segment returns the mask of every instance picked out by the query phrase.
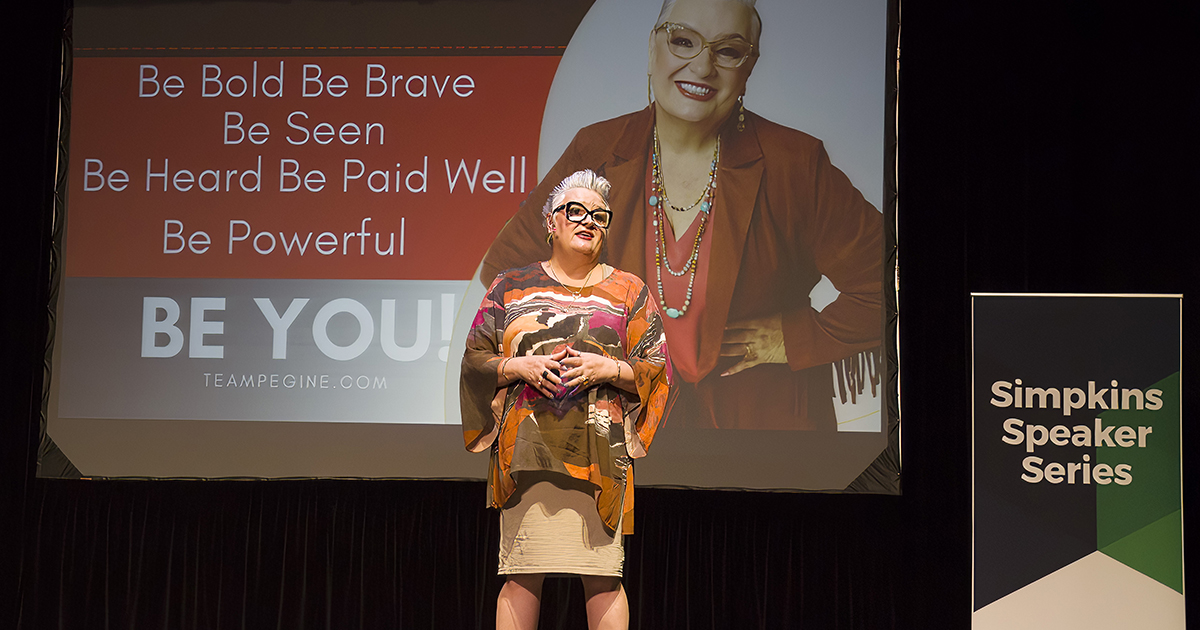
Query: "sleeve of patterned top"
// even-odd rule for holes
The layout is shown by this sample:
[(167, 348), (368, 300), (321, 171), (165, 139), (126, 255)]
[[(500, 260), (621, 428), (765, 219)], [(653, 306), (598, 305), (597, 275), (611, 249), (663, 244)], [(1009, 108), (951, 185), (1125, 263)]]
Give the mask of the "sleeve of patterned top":
[(505, 389), (498, 387), (498, 371), (501, 359), (504, 355), (503, 336), (505, 321), (505, 277), (501, 275), (496, 277), (486, 294), (474, 319), (466, 340), (466, 349), (462, 360), (460, 384), (460, 403), (465, 447), (472, 452), (480, 452), (491, 446), (497, 436), (502, 412), (502, 398), (499, 406), (495, 404), (497, 397), (503, 397)]
[(626, 341), (626, 362), (632, 366), (637, 390), (637, 400), (632, 400), (626, 405), (624, 427), (627, 450), (632, 458), (644, 457), (656, 431), (668, 411), (668, 394), (670, 387), (671, 374), (666, 339), (661, 317), (644, 283), (634, 277), (636, 281), (631, 289), (636, 291), (636, 297), (628, 303), (629, 312), (627, 320)]

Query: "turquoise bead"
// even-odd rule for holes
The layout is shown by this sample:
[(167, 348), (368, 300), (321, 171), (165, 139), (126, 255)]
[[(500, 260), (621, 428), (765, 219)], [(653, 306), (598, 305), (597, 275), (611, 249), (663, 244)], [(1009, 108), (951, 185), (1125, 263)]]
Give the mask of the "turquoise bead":
[(705, 213), (707, 213), (710, 211), (711, 205), (708, 201), (703, 201), (700, 206), (700, 210)]
[(673, 319), (680, 317), (682, 313), (677, 309), (668, 307), (666, 310), (666, 314)]
[(655, 195), (651, 195), (648, 200), (650, 206), (658, 206), (658, 201), (659, 203), (658, 197)]

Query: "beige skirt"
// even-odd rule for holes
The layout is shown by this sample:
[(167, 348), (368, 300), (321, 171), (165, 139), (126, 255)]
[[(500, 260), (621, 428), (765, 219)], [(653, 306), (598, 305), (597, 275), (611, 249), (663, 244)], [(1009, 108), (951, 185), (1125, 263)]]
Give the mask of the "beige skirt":
[(608, 531), (597, 511), (593, 484), (562, 474), (550, 472), (520, 472), (516, 474), (517, 490), (501, 510), (500, 525), (499, 574), (527, 574), (536, 573), (590, 575), (621, 577), (624, 557), (620, 523), (615, 532)]

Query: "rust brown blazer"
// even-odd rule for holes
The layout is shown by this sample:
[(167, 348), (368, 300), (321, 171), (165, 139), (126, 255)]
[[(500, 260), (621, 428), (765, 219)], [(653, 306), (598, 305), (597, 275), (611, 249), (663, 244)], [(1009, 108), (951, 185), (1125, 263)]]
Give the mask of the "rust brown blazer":
[[(714, 207), (705, 238), (712, 238), (706, 304), (701, 323), (699, 366), (705, 376), (694, 385), (675, 378), (675, 406), (668, 421), (671, 426), (835, 430), (832, 363), (878, 347), (881, 339), (882, 217), (829, 159), (820, 140), (747, 112), (744, 132), (729, 124), (724, 128)], [(501, 271), (548, 258), (541, 208), (554, 186), (572, 172), (588, 167), (609, 178), (614, 219), (607, 240), (606, 262), (648, 281), (654, 270), (648, 269), (645, 224), (647, 214), (646, 171), (653, 133), (653, 111), (649, 108), (581, 129), (563, 155), (497, 237), (486, 256), (481, 277), (485, 284)], [(718, 356), (726, 323), (770, 315), (781, 312), (788, 364), (759, 365), (726, 378), (719, 375), (737, 360)], [(809, 293), (824, 274), (841, 294), (819, 313), (810, 306)]]

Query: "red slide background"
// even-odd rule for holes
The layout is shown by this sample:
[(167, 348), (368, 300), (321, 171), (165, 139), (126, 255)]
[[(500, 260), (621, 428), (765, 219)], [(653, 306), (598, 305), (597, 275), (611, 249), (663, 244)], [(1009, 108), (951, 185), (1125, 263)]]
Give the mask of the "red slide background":
[[(495, 234), (536, 183), (536, 152), (544, 104), (560, 57), (556, 56), (472, 57), (250, 57), (78, 58), (74, 68), (66, 274), (73, 277), (246, 278), (469, 279)], [(305, 133), (288, 125), (288, 116), (299, 111), (292, 121), (312, 133), (321, 121), (339, 128), (346, 123), (383, 125), (383, 143), (375, 131), (366, 145), (362, 134), (353, 145), (335, 138), (322, 146), (312, 136), (302, 145)], [(206, 168), (220, 172), (220, 191), (178, 190), (162, 177), (152, 178), (147, 191), (147, 159), (153, 172), (188, 170), (197, 178)], [(282, 159), (297, 160), (300, 174), (319, 168), (326, 177), (321, 191), (280, 192)], [(252, 78), (257, 60), (257, 84), (241, 96), (202, 97), (202, 90), (216, 91), (217, 82), (203, 82), (205, 63), (220, 66), (222, 85), (234, 75)], [(270, 127), (266, 142), (226, 144), (226, 111), (242, 114), (242, 132), (258, 121)], [(182, 221), (185, 236), (202, 229), (211, 241), (205, 253), (163, 253), (184, 244), (180, 238), (164, 239), (167, 220)], [(347, 84), (344, 96), (303, 97), (303, 90), (315, 91), (317, 83), (304, 81), (304, 64), (320, 65), (322, 83), (339, 74)], [(172, 75), (184, 84), (179, 96), (139, 97), (139, 87), (153, 93), (155, 84), (141, 81), (145, 65), (154, 65), (160, 89)], [(428, 156), (426, 191), (415, 193), (396, 183), (397, 162), (403, 178)], [(366, 97), (368, 64), (384, 65), (389, 96)], [(479, 164), (473, 193), (462, 175), (451, 193), (445, 159), (456, 173), (462, 159), (470, 172)], [(116, 168), (126, 171), (129, 183), (108, 185), (86, 160), (101, 160), (105, 178)], [(246, 193), (238, 183), (244, 171), (254, 170), (261, 155), (260, 190)], [(264, 78), (278, 74), (283, 61), (282, 96), (270, 99), (262, 94)], [(343, 191), (343, 168), (347, 159), (361, 160), (366, 170)], [(246, 221), (252, 231), (229, 252), (230, 221)], [(318, 236), (325, 231), (336, 236), (336, 252), (324, 256), (315, 249)], [(377, 169), (388, 173), (388, 192), (369, 191), (368, 176)], [(305, 255), (285, 252), (281, 241), (293, 239), (310, 239)], [(455, 79), (466, 74), (474, 84), (467, 97), (455, 95)], [(383, 251), (394, 233), (396, 253), (385, 256), (375, 254), (376, 232)], [(405, 90), (421, 93), (421, 84), (411, 76), (426, 76), (426, 96), (412, 97)], [(503, 181), (493, 174), (489, 193), (482, 182), (488, 171), (500, 171)], [(344, 235), (360, 231), (365, 217), (367, 238)], [(404, 222), (404, 252), (399, 254), (401, 218)], [(390, 96), (391, 75), (402, 76)], [(237, 170), (226, 191), (226, 170)], [(265, 82), (269, 92), (279, 89), (274, 79)], [(385, 177), (376, 175), (372, 183), (381, 188)], [(237, 93), (244, 85), (235, 79), (230, 86)], [(239, 237), (247, 232), (240, 224), (233, 227)]]

